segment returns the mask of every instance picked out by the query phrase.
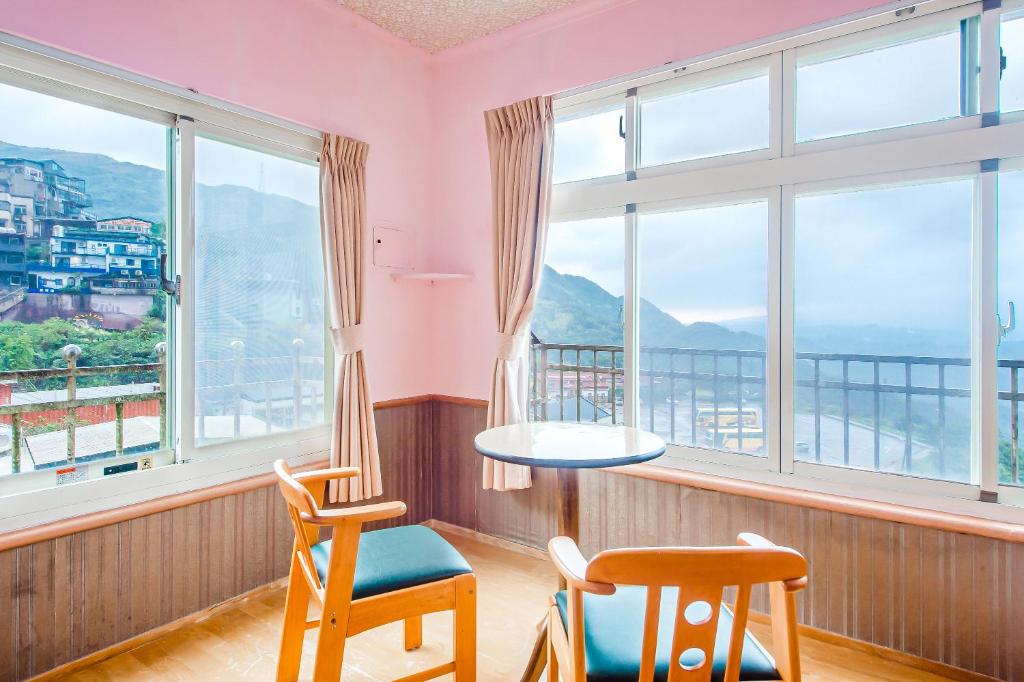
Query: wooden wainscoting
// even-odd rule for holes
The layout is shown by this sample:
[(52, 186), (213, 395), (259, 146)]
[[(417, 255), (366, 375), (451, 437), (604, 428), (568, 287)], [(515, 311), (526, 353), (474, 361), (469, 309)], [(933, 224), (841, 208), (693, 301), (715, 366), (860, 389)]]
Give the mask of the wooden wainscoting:
[[(1017, 627), (1024, 613), (1024, 544), (863, 517), (599, 471), (581, 472), (581, 544), (586, 555), (604, 548), (628, 546), (732, 544), (740, 531), (753, 531), (803, 552), (810, 562), (809, 588), (798, 596), (800, 622), (805, 625), (1001, 679), (1024, 680), (1024, 652)], [(473, 450), (472, 439), (485, 426), (486, 408), (437, 402), (434, 438), (439, 483), (434, 492), (434, 518), (535, 547), (542, 547), (554, 533), (554, 482), (542, 470), (531, 490), (508, 493), (481, 491), (480, 457)], [(760, 611), (767, 611), (766, 595), (758, 594), (753, 605)]]
[[(0, 552), (0, 682), (23, 680), (224, 601), (287, 575), (293, 532), (276, 485), (272, 484), (26, 545)], [(400, 523), (419, 523), (431, 517), (431, 454), (432, 404), (428, 401), (417, 401), (376, 411), (386, 499), (405, 499), (410, 509)]]

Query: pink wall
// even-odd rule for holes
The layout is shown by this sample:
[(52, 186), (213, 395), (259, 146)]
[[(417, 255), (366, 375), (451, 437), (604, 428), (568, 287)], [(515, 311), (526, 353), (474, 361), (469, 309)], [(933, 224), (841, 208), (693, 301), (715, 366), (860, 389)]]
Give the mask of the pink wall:
[(116, 0), (0, 0), (0, 29), (317, 128), (361, 138), (371, 143), (368, 184), (370, 225), (386, 223), (413, 231), (418, 245), (417, 266), (475, 273), (473, 281), (436, 284), (393, 283), (385, 272), (369, 267), (367, 304), (370, 377), (375, 400), (427, 393), (486, 397), (494, 335), (488, 166), (481, 112), (528, 96), (553, 93), (772, 35), (881, 4), (885, 0), (590, 0), (432, 57), (400, 41), (329, 0), (180, 0), (173, 4)]
[[(385, 222), (411, 230), (421, 242), (428, 227), (427, 151), (423, 143), (430, 135), (428, 54), (393, 37), (330, 0), (178, 0), (172, 3), (117, 0), (0, 0), (0, 29), (148, 76), (320, 129), (336, 132), (369, 141), (368, 196), (370, 225)], [(373, 399), (378, 400), (431, 392), (430, 379), (420, 354), (409, 353), (405, 342), (429, 322), (430, 293), (425, 284), (393, 283), (386, 273), (370, 268), (367, 293), (368, 359)]]
[(489, 192), (489, 170), (482, 111), (530, 96), (555, 93), (781, 33), (881, 4), (884, 0), (717, 0), (713, 1), (655, 0), (594, 0), (523, 24), (437, 55), (431, 63), (435, 166), (432, 176), (434, 228), (430, 256), (439, 269), (474, 272), (474, 280), (438, 286), (435, 305), (444, 324), (433, 327), (436, 356), (431, 384), (437, 393), (486, 398), (495, 333)]

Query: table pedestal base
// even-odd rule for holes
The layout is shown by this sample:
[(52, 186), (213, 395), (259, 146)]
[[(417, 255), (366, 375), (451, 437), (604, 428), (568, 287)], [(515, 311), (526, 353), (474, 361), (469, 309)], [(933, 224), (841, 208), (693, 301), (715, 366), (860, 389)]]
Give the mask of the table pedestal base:
[[(558, 535), (568, 537), (578, 544), (579, 540), (579, 494), (578, 471), (574, 469), (558, 468), (557, 473), (557, 505), (558, 509), (557, 530)], [(538, 635), (521, 682), (537, 682), (547, 663), (547, 622), (546, 617), (538, 626)], [(566, 590), (566, 580), (559, 575), (559, 590)]]

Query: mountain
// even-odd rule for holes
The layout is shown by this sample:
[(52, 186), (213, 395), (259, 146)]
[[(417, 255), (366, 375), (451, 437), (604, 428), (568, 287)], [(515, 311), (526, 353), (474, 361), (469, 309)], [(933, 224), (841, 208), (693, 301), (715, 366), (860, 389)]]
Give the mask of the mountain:
[(93, 205), (86, 210), (101, 218), (119, 217), (128, 215), (160, 223), (166, 222), (166, 197), (167, 183), (164, 171), (142, 165), (118, 161), (105, 155), (16, 145), (0, 141), (0, 157), (16, 157), (37, 160), (53, 160), (62, 165), (69, 175), (81, 178), (86, 181), (86, 191), (92, 196)]
[[(105, 155), (16, 145), (0, 141), (0, 157), (16, 157), (37, 160), (53, 160), (62, 165), (69, 175), (83, 179), (94, 204), (86, 210), (99, 218), (131, 216), (162, 223), (166, 220), (167, 183), (164, 171), (142, 165), (119, 161)], [(317, 208), (284, 196), (233, 185), (210, 186), (198, 184), (196, 200), (197, 223), (201, 226), (207, 221), (216, 221), (218, 232), (245, 228), (251, 225), (292, 225), (318, 221)], [(287, 240), (295, 237), (285, 230), (272, 232)], [(319, 243), (319, 237), (315, 235), (312, 244)]]
[[(552, 343), (567, 343), (609, 345), (623, 345), (623, 299), (611, 294), (587, 278), (557, 272), (549, 266), (545, 266), (534, 317), (533, 332), (540, 340)], [(717, 324), (700, 322), (687, 325), (682, 323), (645, 299), (640, 300), (641, 345), (667, 347), (718, 349), (763, 349), (765, 344), (763, 337), (750, 333), (733, 331)]]

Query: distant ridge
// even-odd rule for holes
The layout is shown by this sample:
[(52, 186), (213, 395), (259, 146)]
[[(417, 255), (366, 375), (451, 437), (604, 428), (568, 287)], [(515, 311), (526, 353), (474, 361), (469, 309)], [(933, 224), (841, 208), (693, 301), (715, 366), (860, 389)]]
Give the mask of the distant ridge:
[[(584, 277), (559, 273), (549, 266), (545, 266), (532, 331), (540, 340), (552, 343), (592, 344), (601, 345), (622, 345), (623, 298), (612, 295), (594, 282)], [(686, 348), (761, 350), (765, 347), (764, 338), (755, 334), (733, 331), (717, 324), (702, 322), (684, 324), (645, 299), (640, 300), (640, 322), (644, 337), (658, 340), (658, 345)]]

